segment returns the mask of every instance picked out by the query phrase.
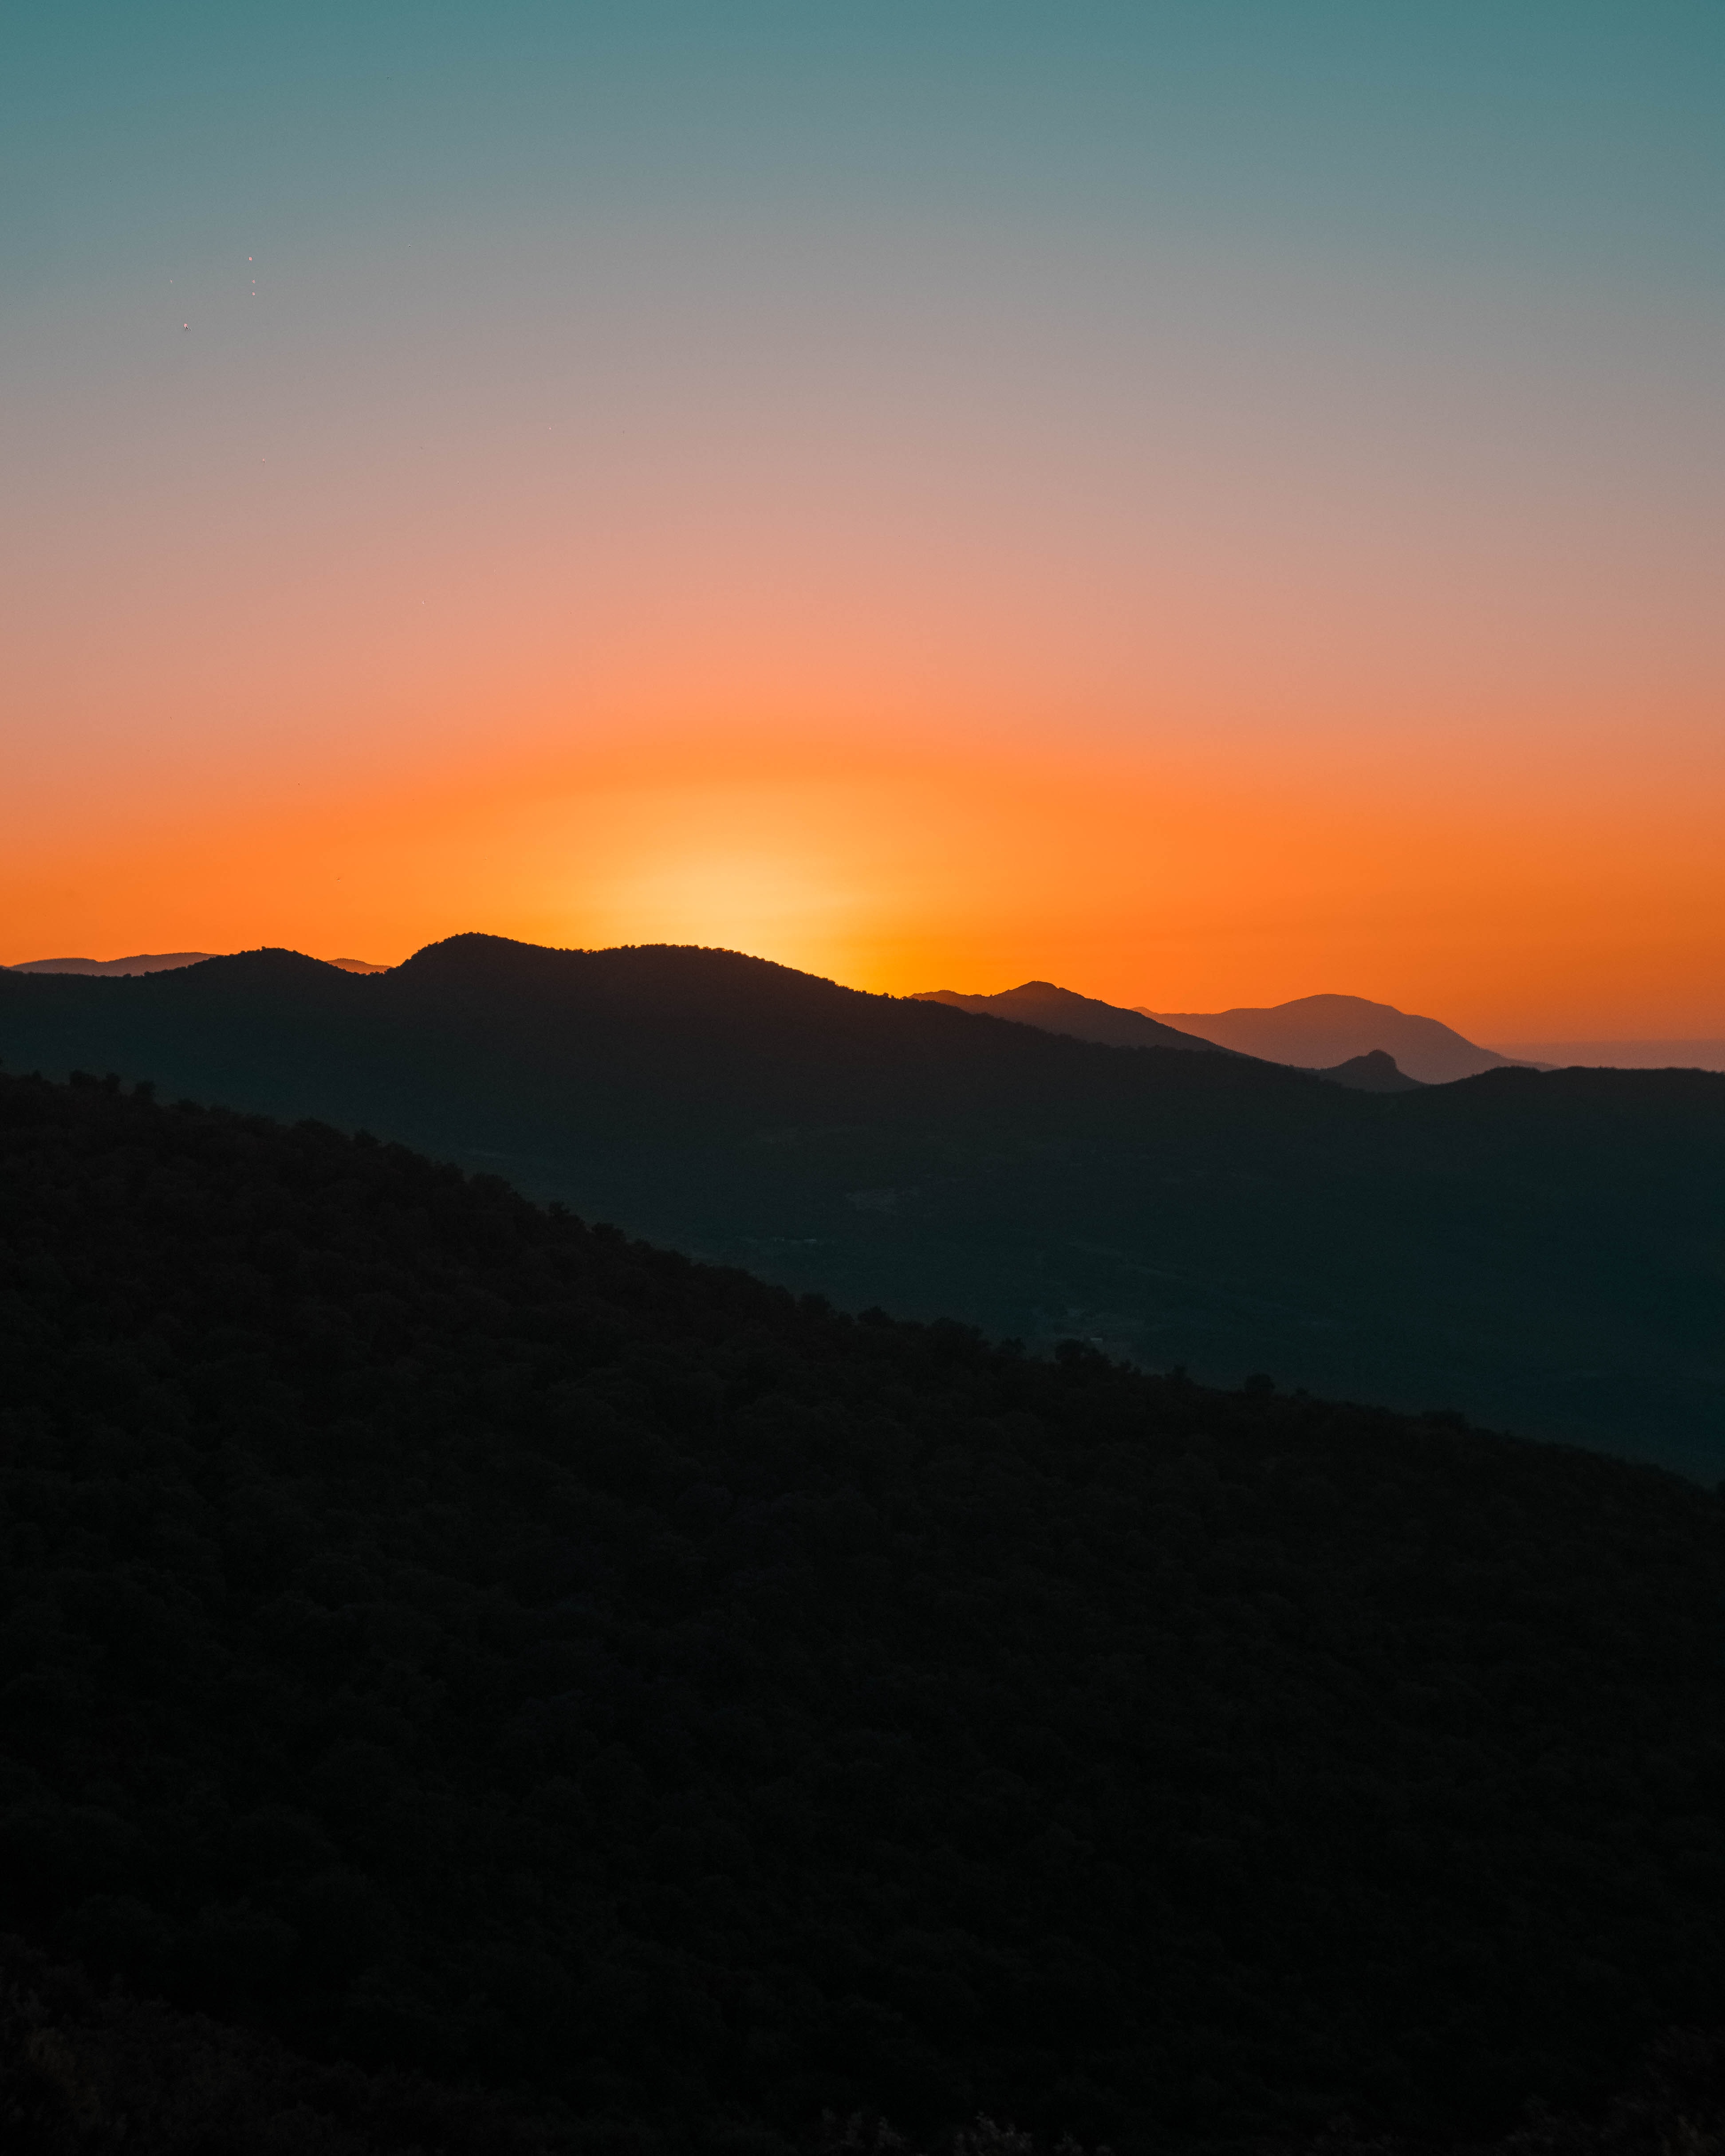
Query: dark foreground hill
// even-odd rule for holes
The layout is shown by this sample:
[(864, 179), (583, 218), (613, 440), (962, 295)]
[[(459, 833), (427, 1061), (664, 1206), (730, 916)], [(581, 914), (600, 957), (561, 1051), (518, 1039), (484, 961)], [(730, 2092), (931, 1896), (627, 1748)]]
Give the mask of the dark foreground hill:
[[(314, 2061), (264, 2035), (135, 1995), (0, 1935), (0, 2108), (8, 2156), (651, 2156), (665, 2142), (644, 2121), (582, 2120), (521, 2090), (509, 2093), (440, 2084), (410, 2070), (362, 2071), (349, 2061)], [(1725, 2035), (1713, 2030), (1670, 2030), (1650, 2044), (1628, 2082), (1608, 2099), (1562, 2112), (1541, 2104), (1501, 2141), (1466, 2143), (1457, 2156), (1715, 2156), (1725, 2147)], [(1051, 2156), (1048, 2138), (982, 2116), (956, 2133), (908, 2139), (875, 2113), (824, 2116), (819, 2131), (800, 2143), (805, 2156)], [(1387, 2137), (1337, 2119), (1312, 2139), (1255, 2144), (1250, 2156), (1443, 2156), (1443, 2143)], [(718, 2127), (688, 2143), (727, 2156), (789, 2156), (798, 2145), (767, 2130)], [(1052, 2156), (1084, 2156), (1070, 2138), (1062, 2138)]]
[(1641, 1452), (1714, 1480), (1725, 1472), (1725, 1079), (1699, 1073), (1502, 1070), (1448, 1086), (1377, 1096), (1232, 1055), (1102, 1046), (927, 1003), (866, 995), (737, 954), (672, 948), (562, 953), (479, 937), (454, 938), (375, 978), (269, 952), (128, 981), (0, 974), (0, 1057), (11, 1068), (111, 1070), (205, 1100), (375, 1130), (661, 1240), (862, 1306), (958, 1317), (1036, 1344), (1078, 1334), (1147, 1363), (1235, 1383), (1256, 1368), (1318, 1393), (1465, 1411), (1499, 1425)]
[(1531, 2095), (1569, 2101), (1617, 2076), (1650, 2032), (1715, 2011), (1725, 1979), (1725, 1705), (1719, 1501), (1660, 1471), (1370, 1411), (1132, 1374), (1078, 1347), (1045, 1363), (957, 1328), (866, 1320), (634, 1243), (390, 1146), (42, 1081), (0, 1080), (0, 1922), (45, 1951), (332, 2062), (507, 2090), (619, 2146), (768, 2149), (863, 2107), (927, 2138), (983, 2112), (1126, 2150), (1312, 2129), (1333, 2115), (1422, 2133), (1501, 2129)]

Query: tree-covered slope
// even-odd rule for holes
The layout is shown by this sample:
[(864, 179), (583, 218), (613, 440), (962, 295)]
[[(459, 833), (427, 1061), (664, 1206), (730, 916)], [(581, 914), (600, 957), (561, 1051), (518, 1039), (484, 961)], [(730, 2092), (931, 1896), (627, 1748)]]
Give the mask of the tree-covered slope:
[(1081, 1350), (1042, 1363), (952, 1327), (863, 1322), (552, 1214), (393, 1147), (140, 1101), (105, 1086), (0, 1080), (0, 1928), (319, 2056), (502, 2087), (582, 2119), (635, 2121), (680, 2146), (875, 2107), (921, 2135), (985, 2112), (1122, 2148), (1308, 2128), (1344, 2108), (1369, 2124), (1465, 2133), (1615, 2076), (1651, 2031), (1712, 2011), (1725, 1981), (1725, 1698), (1717, 1502), (1658, 1471), (1374, 1412), (1137, 1376)]
[(1235, 1383), (1256, 1368), (1312, 1390), (1415, 1409), (1450, 1406), (1498, 1425), (1652, 1456), (1714, 1481), (1724, 1472), (1725, 1078), (1697, 1072), (1506, 1071), (1399, 1097), (1364, 1095), (1243, 1057), (1103, 1046), (916, 1001), (866, 995), (736, 953), (671, 948), (566, 952), (465, 936), (368, 979), (283, 952), (254, 953), (136, 981), (0, 975), (0, 1061), (13, 1069), (117, 1070), (211, 1102), (372, 1129), (696, 1255), (716, 1258), (857, 1307), (957, 1317), (1035, 1343), (1078, 1334), (1145, 1363)]

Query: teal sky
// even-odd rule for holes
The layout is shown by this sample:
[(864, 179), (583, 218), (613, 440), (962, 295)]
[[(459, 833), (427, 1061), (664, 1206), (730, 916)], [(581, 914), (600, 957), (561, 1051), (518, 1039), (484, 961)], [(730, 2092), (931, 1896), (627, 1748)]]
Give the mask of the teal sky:
[(1703, 0), (1345, 4), (870, 4), (867, 7), (519, 7), (107, 6), (14, 9), (4, 71), (8, 285), (61, 285), (198, 249), (455, 229), (650, 209), (998, 220), (1026, 217), (1158, 231), (1548, 275), (1622, 279), (1642, 291), (1717, 291), (1725, 230), (1725, 12)]
[(3, 89), (8, 285), (74, 283), (185, 250), (480, 227), (652, 209), (883, 217), (1096, 223), (1429, 261), (1717, 291), (1725, 214), (1725, 11), (1702, 0), (1353, 4), (922, 5), (338, 6), (19, 7), (12, 13)]

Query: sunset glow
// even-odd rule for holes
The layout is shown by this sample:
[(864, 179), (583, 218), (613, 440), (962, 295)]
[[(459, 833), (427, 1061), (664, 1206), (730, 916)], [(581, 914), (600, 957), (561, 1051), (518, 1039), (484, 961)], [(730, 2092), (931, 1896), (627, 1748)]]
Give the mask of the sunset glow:
[[(871, 988), (992, 990), (1034, 976), (1121, 1002), (1197, 1010), (1336, 989), (1435, 1012), (1476, 1037), (1725, 1031), (1725, 638), (1721, 632), (1719, 139), (1692, 83), (1718, 27), (1656, 10), (1630, 60), (1593, 11), (1446, 11), (1443, 35), (1397, 11), (1288, 10), (1254, 52), (1192, 12), (1099, 11), (1080, 38), (1032, 10), (924, 18), (891, 8), (823, 31), (788, 13), (644, 12), (642, 29), (520, 11), (496, 38), (450, 17), (406, 44), (382, 13), (338, 33), (346, 61), (311, 69), (282, 25), (254, 40), (189, 7), (84, 60), (44, 26), (12, 139), (33, 177), (3, 340), (10, 434), (0, 959), (271, 943), (389, 961), (465, 927), (567, 945), (674, 940), (732, 945)], [(1344, 125), (1324, 101), (1333, 50), (1373, 91)], [(1598, 162), (1603, 98), (1619, 159)]]

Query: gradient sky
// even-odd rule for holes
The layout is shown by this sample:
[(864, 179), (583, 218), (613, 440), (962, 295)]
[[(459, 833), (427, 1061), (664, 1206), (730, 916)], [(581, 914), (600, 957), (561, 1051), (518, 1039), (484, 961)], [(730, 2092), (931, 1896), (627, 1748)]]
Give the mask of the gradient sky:
[(897, 4), (98, 5), (14, 9), (0, 80), (1, 583), (0, 959), (273, 943), (386, 961), (468, 927), (568, 945), (667, 939), (734, 945), (873, 988), (990, 990), (1036, 975), (1118, 1001), (1194, 1010), (1342, 989), (1430, 1011), (1481, 1038), (1725, 1032), (1725, 13), (1716, 0)]

